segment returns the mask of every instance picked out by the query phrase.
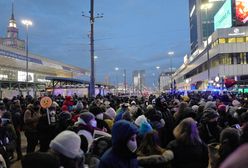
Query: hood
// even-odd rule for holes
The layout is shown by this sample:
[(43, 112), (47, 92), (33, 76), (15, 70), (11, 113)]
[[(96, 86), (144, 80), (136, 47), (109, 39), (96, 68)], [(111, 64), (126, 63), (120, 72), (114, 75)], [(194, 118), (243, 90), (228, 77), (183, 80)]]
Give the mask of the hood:
[(211, 101), (209, 101), (205, 104), (204, 109), (205, 110), (210, 108), (216, 110), (217, 106), (216, 108), (216, 103)]
[(113, 127), (112, 130), (112, 146), (114, 151), (121, 154), (126, 155), (128, 155), (129, 151), (127, 147), (127, 143), (130, 137), (133, 135), (138, 133), (138, 130), (136, 126), (130, 122), (125, 120), (121, 120), (117, 122), (116, 122)]

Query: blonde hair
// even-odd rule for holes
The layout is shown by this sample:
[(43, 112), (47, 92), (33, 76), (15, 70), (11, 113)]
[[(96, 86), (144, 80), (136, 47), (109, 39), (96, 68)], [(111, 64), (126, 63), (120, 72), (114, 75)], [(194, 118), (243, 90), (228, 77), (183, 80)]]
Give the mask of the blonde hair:
[(187, 118), (183, 120), (182, 120), (176, 127), (173, 132), (174, 135), (177, 141), (181, 141), (179, 142), (190, 145), (194, 145), (202, 143), (202, 141), (199, 135), (198, 129), (196, 123), (196, 121), (191, 118)]

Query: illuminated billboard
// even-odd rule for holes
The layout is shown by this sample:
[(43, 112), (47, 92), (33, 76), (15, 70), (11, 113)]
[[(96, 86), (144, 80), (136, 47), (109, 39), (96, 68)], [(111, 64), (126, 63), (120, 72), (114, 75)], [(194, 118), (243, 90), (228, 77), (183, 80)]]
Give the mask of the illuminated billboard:
[[(25, 82), (26, 80), (26, 72), (20, 71), (18, 71), (18, 81), (21, 82)], [(28, 82), (34, 82), (34, 73), (28, 73)]]
[(221, 28), (228, 28), (232, 27), (232, 0), (226, 0), (226, 1), (216, 14), (214, 17), (214, 28), (215, 30)]
[(237, 26), (242, 25), (247, 25), (248, 23), (248, 0), (236, 0), (235, 3), (236, 19), (236, 24)]

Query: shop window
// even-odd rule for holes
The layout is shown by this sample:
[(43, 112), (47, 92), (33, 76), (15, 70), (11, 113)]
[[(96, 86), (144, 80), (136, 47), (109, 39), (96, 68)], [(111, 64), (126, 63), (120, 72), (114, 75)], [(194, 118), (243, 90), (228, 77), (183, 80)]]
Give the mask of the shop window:
[[(219, 41), (220, 44), (226, 43), (226, 39), (225, 38), (220, 38)], [(247, 37), (248, 38), (248, 37)], [(247, 39), (248, 40), (248, 39)]]
[(235, 43), (236, 42), (236, 38), (228, 38), (228, 43)]
[(236, 38), (237, 42), (245, 42), (245, 41), (244, 37), (240, 37)]
[(248, 42), (248, 37), (245, 37), (245, 41)]

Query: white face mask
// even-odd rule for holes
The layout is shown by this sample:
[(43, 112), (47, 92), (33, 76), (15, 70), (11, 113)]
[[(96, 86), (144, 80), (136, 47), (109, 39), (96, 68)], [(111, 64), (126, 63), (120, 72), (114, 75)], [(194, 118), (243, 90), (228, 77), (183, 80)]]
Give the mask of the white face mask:
[(137, 136), (133, 137), (127, 142), (127, 146), (130, 151), (134, 153), (136, 151), (137, 147), (137, 144), (136, 137)]
[(97, 127), (97, 121), (93, 119), (91, 120), (90, 121), (90, 125), (93, 127)]
[(103, 120), (103, 113), (99, 113), (101, 114), (96, 115), (96, 118), (100, 120)]

